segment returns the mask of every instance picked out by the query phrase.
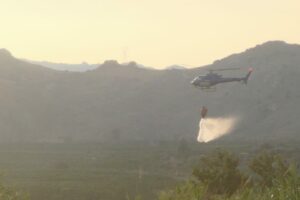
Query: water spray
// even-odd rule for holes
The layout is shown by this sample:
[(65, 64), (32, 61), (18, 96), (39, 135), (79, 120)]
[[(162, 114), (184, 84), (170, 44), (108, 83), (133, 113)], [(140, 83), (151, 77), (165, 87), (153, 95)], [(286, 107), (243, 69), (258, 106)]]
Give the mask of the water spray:
[(198, 142), (202, 142), (206, 143), (214, 140), (231, 132), (234, 127), (236, 123), (236, 118), (232, 117), (228, 117), (226, 118), (201, 118), (200, 122), (199, 123), (199, 128), (198, 139), (197, 137)]

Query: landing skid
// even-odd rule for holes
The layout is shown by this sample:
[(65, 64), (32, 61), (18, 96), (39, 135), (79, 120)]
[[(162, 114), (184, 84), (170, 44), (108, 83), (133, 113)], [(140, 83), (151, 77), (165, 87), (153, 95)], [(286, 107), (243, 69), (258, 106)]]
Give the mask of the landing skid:
[(216, 91), (216, 87), (215, 86), (213, 87), (203, 87), (199, 88), (203, 91), (208, 92), (215, 92)]

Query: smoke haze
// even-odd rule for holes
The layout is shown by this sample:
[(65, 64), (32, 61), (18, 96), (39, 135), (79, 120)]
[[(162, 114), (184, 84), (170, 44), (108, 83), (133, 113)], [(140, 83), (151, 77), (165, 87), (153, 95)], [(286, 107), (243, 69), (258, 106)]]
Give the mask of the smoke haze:
[(211, 118), (201, 119), (199, 123), (199, 130), (198, 139), (197, 137), (198, 142), (205, 142), (203, 143), (209, 142), (218, 138), (224, 135), (229, 133), (234, 127), (236, 123), (237, 119), (232, 117), (230, 118)]

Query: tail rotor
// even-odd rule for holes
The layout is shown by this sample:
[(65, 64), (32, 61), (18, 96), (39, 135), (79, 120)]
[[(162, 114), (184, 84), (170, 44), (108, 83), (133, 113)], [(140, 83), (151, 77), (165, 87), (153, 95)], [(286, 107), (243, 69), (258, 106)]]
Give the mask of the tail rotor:
[(251, 66), (248, 70), (248, 72), (244, 78), (243, 80), (246, 85), (250, 76), (253, 71), (253, 69)]

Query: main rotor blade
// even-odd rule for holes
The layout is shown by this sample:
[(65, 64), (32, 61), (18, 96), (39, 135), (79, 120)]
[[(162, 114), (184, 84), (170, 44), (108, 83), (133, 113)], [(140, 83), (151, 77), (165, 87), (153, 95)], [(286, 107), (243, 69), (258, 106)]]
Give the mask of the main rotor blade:
[(216, 69), (207, 69), (210, 71), (221, 71), (234, 70), (239, 70), (242, 68), (238, 67), (240, 68), (230, 68)]

